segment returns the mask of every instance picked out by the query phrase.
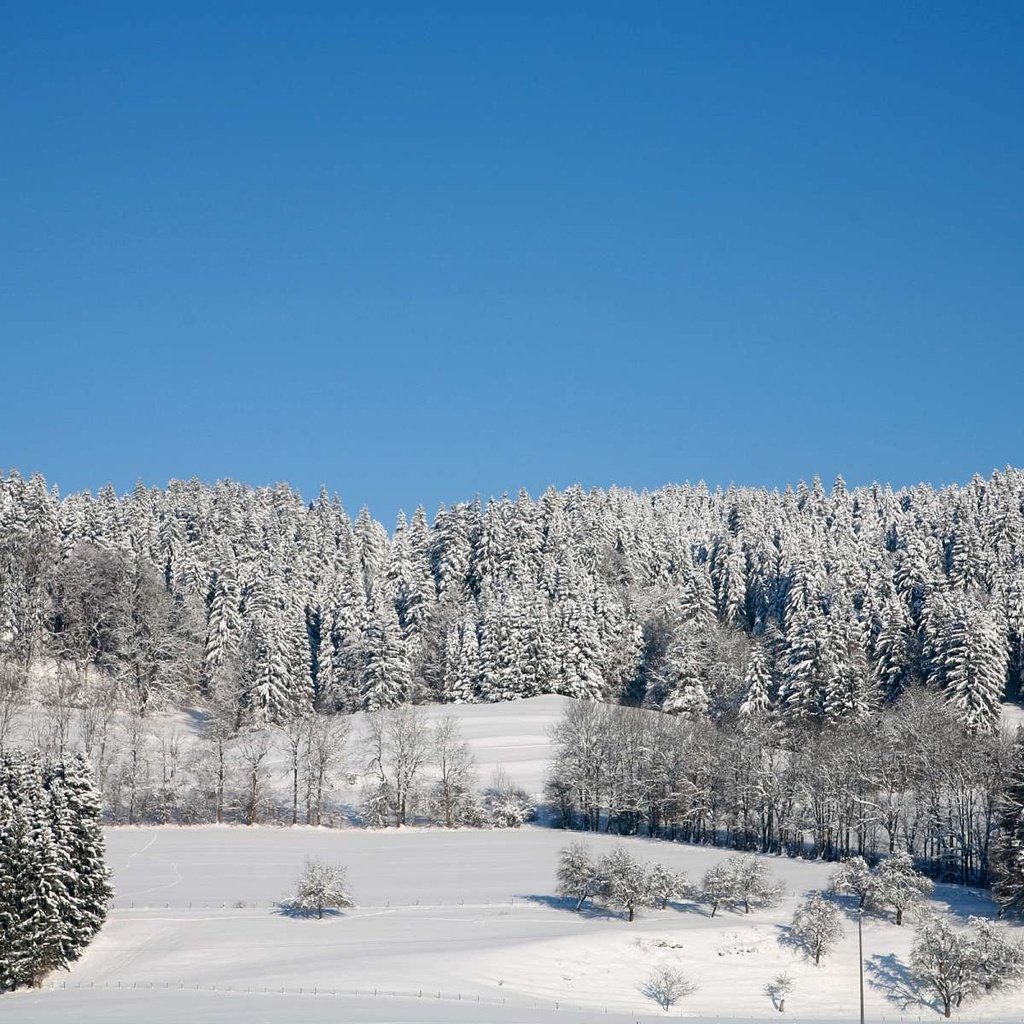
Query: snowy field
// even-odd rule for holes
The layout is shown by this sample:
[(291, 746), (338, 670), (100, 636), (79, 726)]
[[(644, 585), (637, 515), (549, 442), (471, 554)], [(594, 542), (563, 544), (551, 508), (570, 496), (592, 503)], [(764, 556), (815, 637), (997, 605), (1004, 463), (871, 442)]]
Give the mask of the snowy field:
[[(641, 989), (653, 966), (678, 966), (700, 987), (669, 1014), (699, 1021), (780, 1020), (764, 986), (783, 969), (796, 979), (784, 1019), (825, 1022), (857, 1019), (856, 924), (850, 916), (843, 944), (817, 969), (779, 942), (803, 893), (826, 886), (834, 866), (766, 857), (786, 895), (779, 907), (749, 915), (682, 904), (666, 911), (641, 911), (633, 924), (602, 910), (576, 915), (551, 897), (558, 848), (574, 839), (586, 839), (597, 855), (621, 843), (641, 857), (660, 861), (697, 879), (725, 852), (638, 839), (571, 834), (540, 828), (505, 831), (389, 830), (167, 826), (108, 829), (108, 857), (118, 894), (108, 923), (81, 962), (43, 991), (9, 994), (0, 1000), (0, 1020), (19, 1022), (95, 1024), (202, 1022), (438, 1022), (640, 1022), (665, 1018)], [(477, 758), (482, 782), (499, 767), (529, 792), (541, 791), (549, 755), (549, 733), (566, 700), (549, 696), (509, 704), (427, 709), (429, 716), (452, 710)], [(940, 1020), (935, 1008), (910, 994), (904, 969), (913, 931), (869, 917), (864, 932), (869, 1021)], [(346, 863), (357, 908), (323, 921), (290, 918), (276, 909), (307, 856)], [(982, 894), (939, 885), (933, 908), (962, 919), (971, 914), (992, 915), (992, 903)], [(961, 1021), (1023, 1021), (1020, 992), (967, 1005)]]
[[(107, 925), (80, 963), (54, 981), (58, 989), (4, 996), (4, 1020), (46, 1022), (164, 1022), (415, 1021), (638, 1021), (665, 1018), (640, 990), (652, 967), (665, 962), (682, 968), (700, 987), (671, 1013), (699, 1020), (778, 1019), (764, 986), (783, 968), (796, 979), (785, 1019), (829, 1021), (856, 1018), (856, 927), (850, 919), (844, 944), (819, 969), (777, 941), (803, 892), (827, 885), (832, 866), (766, 858), (787, 894), (778, 908), (749, 915), (725, 910), (711, 920), (706, 909), (685, 903), (666, 911), (642, 911), (632, 925), (613, 912), (573, 913), (551, 897), (557, 851), (572, 835), (540, 828), (503, 832), (423, 830), (375, 831), (212, 827), (116, 828), (108, 831), (109, 854), (119, 895)], [(898, 999), (912, 932), (871, 917), (864, 933), (869, 982), (867, 1005), (870, 1020), (939, 1019), (932, 1007)], [(310, 853), (346, 862), (358, 908), (322, 921), (284, 917), (274, 906)], [(698, 878), (724, 852), (675, 844), (595, 835), (589, 841), (597, 854), (618, 844)], [(940, 885), (935, 906), (958, 916), (992, 912), (986, 897)], [(962, 1020), (1021, 1020), (1018, 994), (966, 1006)]]

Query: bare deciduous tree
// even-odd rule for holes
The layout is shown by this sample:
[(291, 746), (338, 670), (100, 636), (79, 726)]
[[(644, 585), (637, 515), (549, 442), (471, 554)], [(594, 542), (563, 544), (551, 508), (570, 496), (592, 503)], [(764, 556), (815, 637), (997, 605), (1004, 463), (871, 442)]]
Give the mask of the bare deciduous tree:
[(642, 989), (643, 993), (656, 1002), (666, 1011), (670, 1010), (680, 999), (695, 992), (697, 987), (695, 983), (691, 981), (678, 969), (666, 966), (653, 969)]
[(303, 914), (315, 914), (318, 919), (322, 919), (326, 910), (339, 909), (353, 906), (346, 879), (346, 869), (341, 865), (327, 863), (317, 858), (311, 858), (306, 861), (304, 870), (297, 883), (295, 893), (281, 902), (283, 906), (295, 912)]
[(791, 927), (791, 933), (794, 939), (801, 944), (809, 957), (818, 965), (822, 957), (830, 952), (844, 935), (839, 908), (820, 894), (816, 893), (798, 907), (794, 914)]

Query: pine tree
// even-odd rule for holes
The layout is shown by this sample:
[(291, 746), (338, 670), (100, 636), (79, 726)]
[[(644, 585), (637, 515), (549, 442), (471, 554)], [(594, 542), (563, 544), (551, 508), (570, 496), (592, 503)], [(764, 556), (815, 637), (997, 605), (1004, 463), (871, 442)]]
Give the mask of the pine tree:
[(239, 587), (234, 567), (229, 563), (222, 566), (218, 573), (209, 610), (203, 665), (203, 682), (208, 693), (215, 690), (222, 668), (237, 655), (241, 645), (241, 618), (239, 606)]
[(385, 602), (367, 622), (363, 638), (363, 666), (361, 680), (361, 705), (369, 712), (397, 707), (412, 697), (412, 677), (405, 642), (394, 607), (390, 602)]
[(1000, 913), (1024, 914), (1024, 735), (1020, 735), (1017, 741), (1011, 777), (1007, 782), (1001, 803), (997, 829), (991, 855), (994, 876), (993, 895), (1000, 908)]
[(968, 599), (957, 599), (931, 630), (940, 632), (934, 643), (936, 670), (945, 688), (947, 700), (969, 728), (987, 730), (994, 728), (998, 722), (1006, 684), (1007, 658), (1005, 634), (1001, 633), (991, 611)]
[(446, 702), (459, 703), (473, 702), (478, 699), (478, 688), (480, 680), (480, 656), (476, 625), (473, 620), (468, 618), (449, 629), (446, 637), (443, 685), (443, 697)]
[(771, 711), (771, 672), (763, 649), (759, 643), (752, 649), (743, 683), (744, 687), (744, 697), (739, 709), (741, 717), (752, 720), (761, 719)]
[(66, 765), (44, 766), (38, 756), (7, 754), (0, 757), (0, 987), (9, 988), (38, 984), (51, 970), (66, 967), (80, 956), (102, 924), (111, 892), (104, 860), (97, 798), (85, 763), (78, 757)]

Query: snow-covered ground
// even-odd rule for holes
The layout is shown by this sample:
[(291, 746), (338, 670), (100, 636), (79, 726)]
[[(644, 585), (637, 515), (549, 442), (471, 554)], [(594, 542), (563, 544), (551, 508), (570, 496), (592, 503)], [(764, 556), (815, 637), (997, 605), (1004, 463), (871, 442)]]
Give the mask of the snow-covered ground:
[[(844, 942), (818, 969), (779, 942), (802, 894), (826, 886), (833, 866), (778, 858), (765, 858), (786, 893), (779, 907), (747, 916), (724, 909), (712, 920), (705, 908), (686, 903), (665, 911), (642, 911), (633, 924), (602, 910), (574, 914), (551, 896), (558, 848), (574, 839), (585, 839), (597, 855), (620, 843), (647, 859), (661, 861), (696, 880), (725, 852), (647, 840), (578, 835), (537, 828), (508, 831), (206, 827), (109, 828), (108, 853), (118, 893), (110, 919), (82, 961), (42, 992), (17, 993), (0, 998), (0, 1020), (94, 1024), (241, 1022), (482, 1022), (493, 1024), (609, 1021), (618, 1024), (665, 1017), (640, 990), (654, 965), (681, 967), (700, 987), (671, 1012), (698, 1021), (778, 1020), (764, 986), (783, 969), (796, 979), (784, 1019), (826, 1022), (857, 1019), (856, 921), (849, 917)], [(534, 793), (541, 789), (550, 751), (549, 733), (566, 700), (551, 695), (509, 704), (427, 709), (428, 716), (453, 711), (477, 757), (483, 782), (500, 766), (514, 782)], [(868, 1020), (939, 1020), (935, 1008), (908, 996), (905, 968), (913, 931), (870, 917), (864, 927)], [(321, 922), (280, 915), (276, 905), (311, 854), (346, 864), (358, 908)], [(993, 912), (987, 896), (949, 886), (939, 886), (933, 908), (960, 918)], [(1019, 992), (965, 1006), (961, 1021), (1021, 1020)]]
[[(767, 857), (786, 894), (779, 908), (747, 915), (727, 910), (710, 919), (707, 909), (684, 903), (667, 911), (643, 911), (632, 925), (616, 914), (590, 910), (579, 916), (551, 898), (557, 850), (574, 835), (538, 828), (509, 831), (251, 829), (214, 827), (116, 828), (108, 831), (109, 856), (119, 894), (110, 920), (79, 965), (54, 981), (59, 989), (2, 997), (4, 1019), (46, 1022), (190, 1021), (439, 1021), (641, 1021), (664, 1017), (640, 990), (652, 967), (666, 962), (682, 968), (700, 987), (672, 1012), (695, 1019), (773, 1019), (776, 1015), (764, 985), (785, 968), (797, 982), (787, 1002), (787, 1019), (827, 1021), (855, 1018), (857, 1003), (856, 927), (851, 918), (843, 944), (817, 969), (778, 942), (802, 893), (826, 886), (832, 866)], [(896, 999), (913, 932), (870, 917), (864, 928), (869, 1020), (937, 1019), (933, 1008)], [(322, 921), (285, 917), (273, 907), (310, 853), (347, 863), (358, 908)], [(587, 840), (598, 854), (618, 844), (698, 877), (725, 852), (646, 840), (596, 836)], [(952, 887), (938, 887), (936, 908), (961, 916), (993, 909), (986, 897)], [(962, 1020), (1020, 1020), (1019, 995), (1011, 994), (966, 1007)]]
[(429, 722), (445, 715), (452, 715), (458, 722), (462, 736), (469, 745), (476, 759), (479, 781), (487, 786), (497, 769), (502, 769), (515, 784), (534, 795), (542, 792), (551, 757), (550, 731), (560, 719), (570, 698), (554, 695), (544, 695), (516, 701), (497, 704), (434, 705), (422, 709)]

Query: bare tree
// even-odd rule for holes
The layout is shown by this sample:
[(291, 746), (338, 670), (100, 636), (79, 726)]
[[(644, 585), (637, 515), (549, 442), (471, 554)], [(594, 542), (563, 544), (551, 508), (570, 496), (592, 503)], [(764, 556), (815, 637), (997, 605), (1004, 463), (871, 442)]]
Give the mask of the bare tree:
[(146, 722), (136, 708), (131, 708), (125, 716), (122, 727), (124, 738), (124, 750), (119, 776), (120, 803), (128, 825), (135, 824), (149, 791), (150, 775), (150, 764), (149, 757), (150, 737)]
[(942, 1004), (944, 1017), (949, 1018), (954, 1004), (959, 1007), (974, 985), (974, 970), (972, 945), (967, 934), (955, 931), (945, 919), (934, 917), (925, 921), (918, 931), (910, 957), (911, 967), (919, 983), (937, 995)]
[(765, 907), (772, 906), (778, 901), (781, 891), (777, 883), (769, 874), (763, 862), (752, 856), (731, 858), (726, 862), (734, 873), (736, 881), (736, 897), (743, 905), (745, 913), (749, 914), (753, 907)]
[(91, 764), (97, 786), (102, 792), (113, 759), (116, 755), (115, 728), (116, 703), (113, 685), (107, 676), (100, 674), (92, 677), (87, 676), (83, 696), (76, 709), (76, 728), (79, 741)]
[(8, 738), (12, 733), (18, 718), (24, 709), (27, 673), (22, 665), (9, 661), (1, 661), (0, 666), (0, 753), (4, 750)]
[(695, 992), (697, 987), (695, 983), (691, 981), (678, 969), (666, 965), (653, 970), (642, 989), (643, 993), (655, 1001), (666, 1011), (670, 1010), (673, 1005), (680, 999)]
[(609, 905), (623, 907), (628, 912), (628, 921), (633, 922), (636, 908), (654, 905), (656, 901), (651, 889), (650, 874), (647, 866), (632, 856), (627, 850), (619, 848), (603, 858), (598, 867), (598, 873), (602, 880), (601, 896)]
[(886, 859), (879, 868), (876, 884), (871, 891), (870, 898), (872, 905), (880, 909), (890, 909), (895, 912), (896, 925), (902, 925), (904, 914), (921, 906), (932, 894), (934, 887), (932, 882), (915, 869), (912, 857), (904, 851), (899, 851)]
[(595, 898), (601, 892), (602, 882), (598, 869), (585, 846), (577, 842), (560, 850), (556, 886), (556, 895), (577, 900), (575, 911), (580, 910), (586, 900)]
[(877, 876), (872, 872), (864, 858), (859, 856), (855, 856), (844, 861), (832, 876), (830, 890), (838, 894), (851, 894), (857, 897), (859, 908), (863, 908), (869, 900), (877, 885)]
[(82, 703), (84, 673), (71, 664), (59, 662), (53, 671), (46, 674), (39, 688), (39, 702), (45, 712), (44, 720), (46, 735), (42, 749), (51, 756), (61, 757), (67, 749), (70, 733), (70, 727), (76, 708)]
[(844, 935), (839, 908), (817, 892), (796, 909), (791, 926), (791, 934), (803, 947), (810, 958), (818, 965), (822, 956), (828, 954)]
[(306, 824), (320, 825), (326, 788), (334, 776), (343, 770), (347, 756), (350, 725), (350, 719), (344, 716), (313, 715), (308, 722), (306, 769)]
[(656, 863), (650, 868), (649, 879), (651, 896), (657, 901), (660, 909), (666, 910), (668, 903), (672, 900), (684, 897), (690, 890), (690, 884), (685, 874), (671, 871), (660, 863)]
[(213, 765), (208, 769), (212, 777), (212, 791), (215, 821), (219, 824), (224, 821), (227, 780), (230, 767), (229, 755), (240, 729), (240, 711), (239, 700), (241, 685), (238, 663), (233, 661), (222, 670), (216, 686), (208, 696), (201, 728), (201, 739), (206, 752), (201, 762), (204, 766)]
[(780, 1013), (785, 1012), (785, 1005), (786, 997), (792, 992), (794, 985), (793, 979), (786, 972), (781, 972), (766, 986), (765, 991)]
[(701, 893), (703, 901), (711, 905), (711, 918), (715, 917), (718, 909), (724, 903), (733, 903), (737, 898), (737, 882), (735, 873), (728, 861), (723, 861), (709, 869), (703, 876), (701, 884)]
[(342, 865), (330, 864), (316, 858), (311, 858), (306, 861), (305, 868), (297, 883), (294, 894), (281, 902), (283, 906), (295, 912), (306, 914), (315, 914), (318, 919), (322, 919), (326, 910), (347, 908), (353, 906), (346, 879), (346, 870)]
[(468, 745), (462, 738), (457, 719), (449, 713), (437, 720), (431, 732), (432, 752), (432, 762), (437, 771), (437, 779), (431, 788), (430, 801), (432, 817), (438, 822), (450, 828), (463, 823), (472, 802), (475, 760)]
[(370, 799), (381, 801), (383, 805), (374, 815), (383, 823), (392, 822), (399, 826), (407, 825), (413, 817), (418, 800), (421, 777), (430, 755), (430, 737), (422, 711), (418, 708), (407, 705), (396, 709), (371, 713), (366, 716), (367, 773), (374, 779)]
[(263, 805), (266, 770), (266, 762), (269, 752), (269, 735), (265, 729), (249, 729), (240, 735), (237, 747), (238, 755), (246, 780), (242, 806), (243, 821), (247, 825), (253, 825), (257, 823)]
[(277, 726), (277, 730), (284, 739), (289, 759), (289, 771), (291, 779), (291, 825), (297, 824), (299, 817), (299, 804), (300, 778), (304, 772), (308, 772), (308, 767), (304, 768), (304, 764), (308, 766), (309, 744), (309, 731), (314, 712), (310, 711), (308, 713), (292, 716)]

